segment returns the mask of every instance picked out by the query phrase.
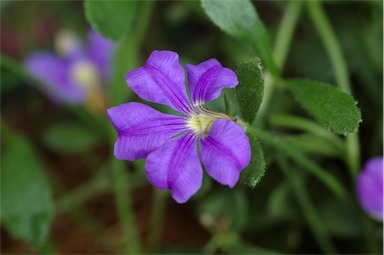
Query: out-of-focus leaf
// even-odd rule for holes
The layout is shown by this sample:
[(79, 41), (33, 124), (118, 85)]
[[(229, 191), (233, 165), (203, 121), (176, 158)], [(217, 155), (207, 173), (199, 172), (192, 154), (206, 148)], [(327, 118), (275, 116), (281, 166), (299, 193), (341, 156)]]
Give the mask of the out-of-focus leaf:
[(50, 126), (46, 131), (43, 138), (45, 145), (54, 150), (60, 152), (66, 152), (70, 153), (77, 152), (82, 152), (87, 150), (98, 143), (98, 137), (87, 129), (79, 125), (75, 124), (64, 123)]
[(213, 22), (216, 25), (221, 29), (230, 35), (244, 41), (254, 48), (274, 77), (280, 76), (273, 60), (268, 34), (266, 29), (259, 17), (252, 3), (248, 0), (237, 1), (229, 0), (201, 0), (203, 8), (206, 13)]
[(328, 84), (307, 80), (290, 80), (286, 82), (284, 87), (292, 92), (295, 98), (303, 108), (307, 110), (318, 122), (336, 133), (345, 135), (348, 133), (356, 132), (361, 121), (361, 114), (353, 97)]
[(241, 171), (240, 180), (243, 183), (252, 188), (254, 188), (257, 184), (264, 175), (266, 167), (263, 150), (259, 142), (256, 137), (252, 134), (251, 133), (247, 133), (250, 142), (252, 153), (251, 160), (249, 164), (245, 169)]
[(272, 135), (267, 132), (263, 131), (259, 129), (250, 129), (249, 132), (255, 133), (259, 139), (269, 145), (274, 147), (291, 158), (298, 164), (302, 166), (307, 170), (313, 174), (336, 195), (341, 198), (345, 198), (347, 194), (345, 189), (339, 182), (335, 177), (326, 170), (322, 168), (316, 163), (309, 158), (304, 155), (301, 151), (292, 146), (288, 143), (284, 142), (280, 137)]
[(7, 137), (6, 148), (3, 155), (1, 166), (1, 192), (2, 196), (1, 209), (1, 218), (2, 222), (11, 235), (16, 238), (22, 239), (31, 244), (38, 246), (43, 246), (46, 240), (53, 215), (53, 210), (52, 193), (47, 179), (29, 142), (20, 136), (12, 135), (11, 137)]
[(241, 63), (240, 64), (236, 72), (239, 80), (239, 84), (236, 88), (236, 92), (242, 116), (242, 118), (251, 125), (256, 116), (258, 110), (262, 101), (264, 93), (264, 79), (262, 67), (260, 61), (257, 59), (250, 59), (252, 60), (247, 60)]
[(343, 157), (343, 151), (339, 149), (333, 144), (326, 139), (318, 136), (307, 134), (309, 135), (294, 135), (280, 138), (286, 143), (304, 152), (314, 154), (330, 157)]
[(321, 205), (319, 211), (322, 216), (323, 221), (325, 225), (329, 232), (336, 236), (344, 237), (359, 237), (364, 234), (363, 226), (363, 222), (362, 222), (358, 212), (354, 206), (346, 201), (334, 200), (329, 200), (325, 203)]
[(87, 19), (94, 28), (101, 34), (106, 37), (110, 38), (112, 40), (117, 41), (125, 36), (129, 31), (133, 20), (136, 13), (137, 1), (133, 0), (125, 1), (107, 1), (89, 0), (85, 0), (85, 14)]
[(268, 201), (267, 208), (268, 215), (269, 215), (276, 218), (283, 219), (299, 217), (292, 206), (292, 202), (291, 204), (292, 198), (290, 192), (289, 186), (285, 181), (275, 188)]
[[(209, 227), (210, 223), (217, 224), (217, 220), (224, 219), (229, 226), (229, 229), (234, 230), (240, 230), (244, 228), (246, 224), (248, 217), (248, 207), (246, 199), (244, 190), (236, 189), (234, 190), (219, 190), (205, 197), (199, 205), (198, 211), (201, 213), (201, 220), (203, 221), (208, 220), (202, 224), (207, 226), (205, 227)], [(230, 207), (227, 205), (231, 205)]]

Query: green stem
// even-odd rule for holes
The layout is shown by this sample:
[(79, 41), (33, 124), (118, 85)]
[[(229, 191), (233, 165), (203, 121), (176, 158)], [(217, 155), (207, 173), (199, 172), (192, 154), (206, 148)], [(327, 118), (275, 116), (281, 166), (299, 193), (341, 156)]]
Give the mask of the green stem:
[(331, 239), (320, 217), (317, 213), (315, 206), (311, 203), (311, 199), (309, 196), (304, 184), (303, 176), (296, 171), (289, 171), (288, 167), (289, 165), (283, 157), (279, 155), (278, 161), (280, 168), (285, 175), (290, 184), (291, 188), (292, 188), (300, 207), (302, 208), (303, 214), (307, 221), (312, 231), (320, 246), (324, 253), (329, 254), (336, 254), (337, 252), (331, 241)]
[[(338, 86), (345, 92), (352, 95), (352, 90), (346, 62), (343, 56), (341, 48), (336, 36), (325, 14), (320, 2), (316, 0), (306, 2), (309, 12), (309, 13), (316, 27), (326, 49), (332, 65)], [(346, 161), (349, 167), (351, 176), (353, 180), (356, 178), (360, 167), (360, 148), (358, 139), (358, 135), (354, 133), (347, 136), (347, 150)]]
[(124, 245), (123, 252), (127, 254), (136, 254), (140, 253), (140, 240), (133, 209), (131, 196), (130, 192), (129, 181), (129, 176), (126, 171), (124, 162), (116, 159), (112, 159), (113, 182), (115, 197), (115, 202), (117, 207), (117, 211), (122, 232), (122, 237)]
[[(300, 1), (290, 1), (287, 6), (285, 10), (284, 15), (280, 24), (275, 43), (273, 53), (276, 64), (278, 69), (282, 70), (287, 56), (289, 47), (291, 43), (294, 31), (296, 25), (301, 12), (302, 2)], [(270, 106), (273, 95), (276, 88), (276, 82), (270, 74), (266, 73), (264, 97), (257, 116), (257, 120), (253, 123), (262, 123), (268, 110)]]
[(327, 139), (336, 146), (339, 150), (343, 151), (345, 150), (343, 141), (337, 136), (332, 133), (328, 130), (313, 121), (299, 117), (290, 115), (276, 114), (269, 117), (270, 123), (275, 126), (281, 126), (291, 128), (295, 128), (301, 130), (306, 131), (313, 134)]
[[(115, 198), (119, 220), (122, 230), (122, 234), (124, 242), (124, 253), (134, 254), (141, 253), (139, 233), (137, 228), (132, 205), (129, 183), (129, 176), (125, 169), (124, 162), (119, 160), (113, 159), (112, 164)], [(152, 1), (142, 1), (137, 15), (138, 19), (136, 23), (133, 31), (130, 35), (134, 38), (126, 38), (120, 48), (128, 48), (132, 55), (130, 56), (119, 56), (126, 58), (132, 58), (133, 60), (126, 64), (130, 67), (126, 70), (120, 69), (124, 66), (117, 66), (118, 70), (114, 71), (116, 72), (114, 85), (119, 86), (119, 79), (123, 78), (126, 71), (134, 67), (138, 58), (139, 50), (150, 20), (154, 2)], [(124, 100), (123, 93), (114, 93), (112, 102), (116, 103), (120, 103)], [(111, 127), (111, 145), (113, 145), (116, 139), (115, 132)]]
[(163, 226), (164, 214), (166, 209), (167, 193), (162, 190), (154, 189), (154, 197), (152, 205), (151, 215), (151, 219), (150, 224), (151, 230), (149, 234), (149, 242), (148, 240), (149, 247), (149, 251), (152, 252), (157, 253), (159, 252), (160, 244), (160, 239)]
[(285, 11), (278, 30), (273, 53), (275, 62), (278, 68), (281, 70), (285, 63), (289, 48), (296, 24), (302, 8), (302, 1), (292, 1), (288, 3)]

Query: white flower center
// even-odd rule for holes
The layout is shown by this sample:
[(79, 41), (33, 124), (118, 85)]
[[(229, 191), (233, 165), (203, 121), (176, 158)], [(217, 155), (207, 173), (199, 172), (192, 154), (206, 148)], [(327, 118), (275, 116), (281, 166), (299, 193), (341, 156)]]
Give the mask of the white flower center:
[(208, 136), (209, 132), (214, 121), (218, 119), (223, 118), (230, 119), (230, 117), (222, 113), (216, 112), (208, 109), (203, 105), (199, 105), (195, 106), (194, 111), (190, 114), (188, 119), (186, 125), (193, 133), (199, 137), (203, 138), (207, 136)]

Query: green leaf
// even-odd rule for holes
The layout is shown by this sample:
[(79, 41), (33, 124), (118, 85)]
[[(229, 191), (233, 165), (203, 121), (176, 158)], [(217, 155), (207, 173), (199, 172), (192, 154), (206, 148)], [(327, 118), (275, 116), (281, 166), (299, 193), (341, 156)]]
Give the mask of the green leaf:
[(215, 25), (230, 35), (239, 39), (240, 40), (245, 42), (253, 48), (263, 61), (266, 66), (271, 72), (274, 77), (280, 76), (273, 60), (268, 33), (254, 8), (253, 4), (248, 0), (237, 1), (231, 0), (201, 0), (203, 8), (206, 13)]
[(6, 228), (13, 237), (21, 239), (31, 244), (38, 246), (42, 246), (46, 241), (49, 229), (53, 216), (53, 210), (52, 193), (47, 179), (30, 143), (21, 136), (12, 135), (11, 137), (7, 137), (7, 146), (4, 152), (1, 167), (1, 192), (2, 196), (1, 207), (1, 218)]
[(361, 114), (353, 97), (328, 84), (307, 80), (290, 80), (286, 82), (284, 87), (292, 92), (295, 98), (301, 105), (305, 109), (321, 124), (336, 133), (345, 135), (348, 133), (357, 132), (361, 119)]
[(258, 110), (262, 101), (264, 93), (264, 79), (263, 72), (261, 64), (259, 60), (255, 58), (250, 60), (243, 61), (239, 66), (237, 70), (237, 75), (239, 80), (239, 84), (236, 88), (236, 93), (240, 108), (241, 113), (244, 120), (251, 124), (255, 118)]
[(95, 146), (98, 142), (98, 137), (87, 129), (79, 125), (75, 124), (64, 123), (50, 126), (45, 133), (43, 139), (45, 145), (54, 150), (60, 152), (82, 152), (88, 150), (93, 146)]
[(136, 13), (137, 1), (132, 0), (126, 1), (107, 1), (89, 0), (85, 0), (85, 14), (87, 19), (94, 29), (104, 36), (112, 40), (117, 41), (125, 36), (129, 31), (133, 20)]
[(251, 160), (249, 164), (245, 169), (241, 171), (240, 180), (243, 183), (247, 185), (252, 188), (253, 188), (258, 184), (260, 180), (263, 176), (265, 172), (266, 167), (263, 150), (262, 149), (260, 144), (256, 137), (252, 134), (248, 133), (248, 139), (249, 137), (252, 153)]

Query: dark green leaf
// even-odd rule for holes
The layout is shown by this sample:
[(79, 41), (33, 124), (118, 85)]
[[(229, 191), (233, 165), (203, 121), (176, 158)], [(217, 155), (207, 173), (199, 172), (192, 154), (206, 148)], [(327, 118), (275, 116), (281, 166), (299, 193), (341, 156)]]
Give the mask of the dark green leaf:
[(7, 146), (3, 155), (1, 171), (1, 192), (2, 196), (1, 209), (1, 218), (6, 228), (13, 237), (22, 239), (31, 244), (39, 246), (44, 244), (47, 237), (49, 228), (53, 215), (53, 206), (51, 190), (46, 177), (29, 142), (22, 137), (14, 135), (7, 138)]
[(338, 134), (344, 134), (355, 132), (358, 130), (359, 124), (361, 121), (361, 114), (353, 97), (328, 84), (307, 80), (290, 80), (285, 83), (285, 87), (292, 92), (295, 98), (301, 105), (305, 109), (321, 124)]
[(132, 0), (126, 1), (107, 1), (89, 0), (85, 0), (85, 11), (86, 17), (89, 22), (98, 32), (104, 36), (116, 41), (124, 37), (129, 31), (136, 12), (137, 1)]
[(265, 166), (264, 154), (258, 140), (257, 139), (253, 134), (247, 134), (249, 138), (251, 146), (252, 153), (251, 160), (248, 166), (243, 170), (242, 171), (240, 177), (240, 181), (252, 188), (254, 188), (263, 176), (265, 172), (266, 164)]
[(221, 29), (230, 35), (237, 38), (242, 41), (244, 41), (256, 50), (257, 53), (271, 72), (274, 77), (279, 77), (278, 71), (273, 60), (268, 35), (264, 25), (256, 12), (252, 3), (248, 0), (237, 1), (231, 0), (201, 0), (204, 9), (206, 13), (213, 22), (216, 25)]
[(79, 125), (75, 124), (64, 124), (57, 124), (50, 127), (48, 129), (45, 133), (43, 138), (46, 145), (50, 148), (56, 151), (63, 152), (82, 152), (87, 150), (98, 143), (98, 137), (91, 132), (87, 129)]
[(245, 121), (251, 124), (255, 118), (258, 110), (262, 101), (264, 93), (264, 79), (262, 67), (260, 61), (257, 59), (250, 59), (252, 60), (247, 60), (241, 63), (240, 64), (237, 70), (237, 75), (239, 80), (239, 84), (236, 88), (236, 92), (242, 117)]

